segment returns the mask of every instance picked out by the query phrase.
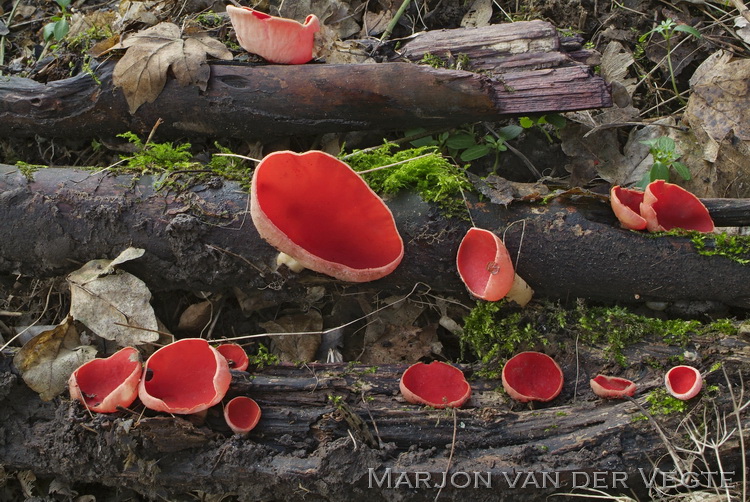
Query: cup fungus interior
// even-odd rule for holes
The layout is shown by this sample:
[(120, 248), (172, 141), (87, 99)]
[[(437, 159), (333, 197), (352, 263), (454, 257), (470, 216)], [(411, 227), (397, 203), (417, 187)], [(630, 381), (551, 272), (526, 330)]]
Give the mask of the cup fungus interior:
[(97, 411), (109, 397), (113, 403), (109, 403), (100, 411), (111, 412), (116, 411), (117, 406), (130, 406), (137, 396), (137, 387), (142, 371), (140, 355), (134, 347), (125, 347), (109, 357), (91, 360), (79, 367), (71, 376), (71, 396), (81, 400), (87, 408)]
[(510, 257), (505, 246), (499, 238), (491, 231), (472, 227), (466, 234), (459, 247), (456, 264), (460, 276), (471, 293), (476, 297), (490, 301), (496, 301), (502, 299), (512, 287), (515, 273)]
[(700, 390), (702, 386), (702, 378), (697, 369), (689, 366), (677, 366), (670, 369), (665, 378), (668, 389), (672, 395), (681, 399), (689, 399), (695, 396)]
[(641, 208), (641, 213), (649, 222), (649, 231), (668, 230), (678, 228), (703, 232), (714, 232), (714, 223), (706, 207), (694, 194), (675, 184), (667, 183), (663, 180), (657, 180), (647, 186)]
[(636, 390), (636, 384), (630, 380), (624, 378), (601, 375), (597, 375), (595, 378), (591, 379), (590, 384), (594, 393), (603, 398), (621, 398), (625, 396), (633, 396)]
[(243, 396), (239, 396), (229, 401), (224, 408), (224, 414), (226, 422), (235, 433), (243, 433), (248, 432), (254, 428), (260, 420), (261, 414), (261, 410), (257, 402), (250, 398)]
[(240, 345), (232, 343), (228, 343), (224, 344), (221, 344), (215, 348), (226, 359), (230, 369), (243, 371), (247, 369), (249, 365), (249, 359), (246, 352)]
[[(290, 152), (276, 152), (266, 156), (256, 169), (253, 179), (251, 198), (251, 215), (261, 236), (279, 250), (291, 256), (308, 268), (347, 280), (362, 280), (356, 271), (382, 270), (384, 275), (395, 269), (403, 255), (403, 243), (390, 210), (375, 192), (346, 164), (325, 152), (311, 151), (301, 154)], [(337, 276), (337, 267), (349, 269), (352, 275)], [(373, 280), (365, 273), (364, 280)]]
[[(187, 409), (210, 403), (214, 404), (223, 397), (227, 389), (221, 388), (217, 389), (217, 377), (223, 370), (228, 374), (228, 366), (225, 359), (212, 348), (202, 339), (182, 339), (160, 349), (153, 354), (147, 362), (142, 385), (148, 395), (163, 402), (168, 408)], [(227, 388), (231, 377), (226, 378)]]
[(647, 225), (646, 220), (640, 215), (640, 205), (643, 201), (644, 197), (644, 193), (640, 191), (625, 188), (618, 186), (613, 186), (610, 192), (610, 203), (613, 211), (623, 227), (635, 230), (641, 230), (645, 229)]
[(423, 363), (417, 363), (411, 366), (403, 373), (400, 384), (401, 391), (407, 401), (416, 404), (425, 404), (436, 408), (455, 407), (460, 407), (468, 400), (471, 394), (471, 389), (461, 370), (448, 364), (438, 361), (427, 364)]
[(523, 352), (510, 359), (502, 369), (502, 378), (504, 387), (513, 398), (524, 402), (533, 400), (548, 401), (556, 397), (561, 391), (563, 383), (563, 375), (561, 369), (553, 359), (545, 354), (537, 352)]

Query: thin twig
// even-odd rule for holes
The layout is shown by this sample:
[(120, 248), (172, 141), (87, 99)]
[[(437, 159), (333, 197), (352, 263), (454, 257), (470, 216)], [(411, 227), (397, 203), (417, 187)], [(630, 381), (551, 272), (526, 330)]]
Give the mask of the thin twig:
[(444, 481), (441, 485), (436, 495), (434, 500), (437, 501), (443, 489), (447, 483), (447, 478), (452, 464), (452, 460), (454, 455), (457, 435), (457, 415), (456, 408), (452, 406), (453, 424), (453, 434), (452, 439), (451, 448), (446, 469), (444, 472)]

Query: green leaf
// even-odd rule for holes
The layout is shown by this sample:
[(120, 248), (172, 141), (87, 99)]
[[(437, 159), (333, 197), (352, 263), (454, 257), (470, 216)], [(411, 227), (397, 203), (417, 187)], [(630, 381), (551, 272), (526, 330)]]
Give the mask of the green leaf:
[(486, 145), (475, 145), (468, 148), (460, 155), (460, 159), (465, 162), (467, 162), (486, 156), (490, 152), (490, 148)]
[(466, 149), (474, 146), (477, 144), (474, 135), (467, 133), (458, 133), (453, 135), (452, 135), (446, 140), (445, 144), (448, 148), (453, 149), (459, 149), (457, 150)]
[(518, 137), (522, 133), (524, 128), (520, 126), (514, 125), (510, 125), (503, 127), (498, 131), (498, 135), (502, 140), (506, 141), (514, 139)]
[(567, 120), (561, 115), (556, 113), (552, 113), (547, 115), (547, 122), (554, 126), (554, 127), (558, 129), (562, 129), (567, 124)]
[(522, 128), (527, 129), (533, 127), (535, 123), (535, 121), (528, 117), (522, 117), (519, 119), (519, 123)]
[(685, 180), (690, 180), (692, 176), (688, 167), (684, 163), (678, 162), (672, 162), (672, 166), (678, 174), (680, 176)]
[(660, 180), (669, 181), (669, 169), (667, 165), (661, 162), (656, 161), (653, 165), (650, 171), (650, 177), (651, 181)]
[(53, 31), (55, 40), (60, 41), (66, 36), (69, 31), (69, 25), (67, 21), (63, 19), (64, 20), (57, 21), (54, 25), (54, 29)]
[(55, 0), (58, 5), (59, 5), (61, 9), (65, 10), (70, 4), (72, 0)]
[(701, 38), (702, 36), (700, 32), (698, 30), (691, 26), (683, 24), (680, 24), (675, 27), (674, 26), (674, 31), (687, 33), (696, 37), (697, 38)]
[(54, 34), (55, 27), (56, 23), (47, 23), (43, 28), (43, 37), (45, 41), (48, 41)]
[(410, 144), (415, 147), (434, 146), (438, 146), (438, 141), (430, 136), (426, 136), (409, 142)]

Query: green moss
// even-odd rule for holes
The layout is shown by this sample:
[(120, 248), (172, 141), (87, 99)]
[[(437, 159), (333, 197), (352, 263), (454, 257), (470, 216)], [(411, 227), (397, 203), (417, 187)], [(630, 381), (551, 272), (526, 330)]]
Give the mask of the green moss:
[(385, 166), (396, 165), (362, 174), (365, 180), (377, 193), (394, 194), (402, 190), (414, 190), (426, 201), (436, 203), (449, 216), (466, 216), (466, 211), (461, 194), (461, 190), (471, 190), (471, 185), (465, 175), (464, 171), (451, 163), (438, 152), (437, 148), (431, 146), (407, 149), (394, 152), (396, 144), (388, 143), (374, 150), (356, 151), (346, 157), (346, 162), (356, 171), (364, 171)]
[(277, 355), (270, 352), (267, 346), (263, 344), (258, 344), (256, 353), (248, 356), (249, 362), (249, 366), (256, 369), (261, 369), (267, 366), (271, 366), (280, 364), (280, 360)]
[(42, 169), (48, 167), (44, 165), (30, 164), (22, 161), (18, 161), (15, 165), (28, 181), (34, 181), (34, 174), (37, 170)]
[(667, 232), (660, 232), (649, 235), (656, 237), (668, 235), (673, 236), (688, 237), (699, 254), (705, 256), (721, 256), (738, 263), (744, 265), (750, 264), (750, 236), (744, 235), (730, 235), (725, 233), (715, 234), (708, 234), (696, 231), (688, 231), (680, 229), (674, 229)]
[(470, 70), (470, 59), (468, 55), (464, 53), (459, 53), (457, 57), (450, 56), (449, 58), (445, 59), (428, 52), (427, 51), (419, 62), (419, 64), (429, 65), (434, 68), (439, 69), (443, 68), (447, 69), (464, 70)]
[(687, 409), (687, 402), (676, 398), (670, 395), (665, 389), (658, 388), (650, 392), (646, 399), (646, 405), (649, 411), (653, 415), (669, 415), (675, 413), (684, 413)]
[(499, 378), (504, 362), (515, 354), (524, 350), (532, 350), (548, 343), (547, 337), (543, 335), (531, 318), (505, 302), (494, 302), (478, 301), (476, 305), (464, 319), (463, 333), (461, 337), (462, 352), (470, 351), (477, 356), (482, 365), (479, 375), (488, 378)]

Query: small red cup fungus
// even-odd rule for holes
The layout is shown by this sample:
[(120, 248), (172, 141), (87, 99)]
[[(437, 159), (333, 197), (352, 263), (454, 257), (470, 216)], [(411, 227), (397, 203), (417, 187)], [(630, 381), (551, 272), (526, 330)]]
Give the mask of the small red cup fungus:
[(224, 408), (224, 415), (227, 425), (231, 428), (234, 433), (242, 435), (246, 434), (256, 427), (261, 417), (261, 410), (258, 404), (253, 399), (243, 396), (238, 396), (229, 401)]
[(261, 56), (269, 62), (284, 64), (305, 64), (313, 58), (314, 35), (320, 28), (319, 18), (312, 14), (307, 16), (303, 24), (294, 20), (271, 16), (248, 7), (237, 7), (227, 4), (226, 9), (236, 33), (240, 45), (247, 51)]
[(233, 343), (225, 343), (216, 347), (216, 350), (226, 359), (230, 369), (243, 371), (247, 369), (249, 365), (249, 359), (245, 350), (240, 345)]
[(176, 414), (192, 414), (205, 410), (219, 402), (225, 396), (231, 381), (231, 375), (227, 361), (217, 350), (210, 346), (206, 340), (197, 338), (186, 338), (174, 342), (161, 348), (152, 354), (146, 362), (139, 388), (139, 396), (144, 405), (152, 410)]
[(102, 413), (112, 413), (118, 411), (118, 407), (126, 408), (132, 404), (138, 395), (138, 385), (142, 372), (141, 358), (138, 350), (132, 347), (125, 347), (107, 358), (98, 358), (83, 364), (72, 373), (68, 381), (70, 396), (80, 402), (91, 411)]
[(610, 204), (615, 214), (622, 226), (628, 229), (638, 230), (642, 230), (646, 229), (647, 223), (640, 213), (640, 207), (644, 197), (644, 193), (640, 191), (625, 188), (618, 186), (613, 186), (610, 191)]
[(365, 282), (381, 278), (392, 272), (403, 259), (404, 247), (391, 212), (381, 198), (347, 164), (324, 152), (312, 151), (300, 154), (288, 151), (270, 153), (257, 166), (253, 176), (251, 190), (251, 217), (261, 237), (280, 251), (292, 257), (304, 267), (345, 281)]
[(671, 395), (678, 399), (684, 400), (688, 400), (696, 396), (702, 388), (703, 381), (700, 373), (696, 368), (681, 365), (672, 368), (665, 374), (665, 384), (668, 391)]
[(471, 389), (461, 370), (448, 364), (439, 361), (435, 361), (428, 364), (422, 363), (416, 363), (405, 370), (400, 381), (400, 391), (408, 402), (415, 404), (422, 404), (441, 409), (448, 407), (460, 407), (468, 400), (471, 394)]
[(636, 391), (636, 384), (630, 380), (624, 378), (607, 376), (601, 374), (590, 380), (590, 384), (593, 391), (599, 397), (607, 399), (621, 399), (627, 396), (632, 397)]
[(702, 232), (713, 232), (715, 228), (713, 221), (706, 207), (695, 195), (676, 184), (667, 183), (663, 180), (657, 180), (648, 185), (644, 194), (644, 199), (640, 206), (640, 213), (647, 222), (647, 228), (650, 232), (667, 231), (676, 228), (687, 230), (694, 230)]
[(530, 301), (534, 291), (516, 274), (507, 249), (501, 239), (491, 231), (473, 227), (468, 230), (460, 244), (456, 260), (457, 269), (462, 280), (474, 297), (489, 301), (496, 301), (505, 298), (524, 306)]
[(521, 402), (538, 401), (547, 402), (558, 396), (562, 389), (563, 383), (563, 373), (558, 364), (549, 356), (542, 353), (529, 351), (520, 353), (508, 360), (502, 371), (502, 381), (504, 389), (512, 398)]

